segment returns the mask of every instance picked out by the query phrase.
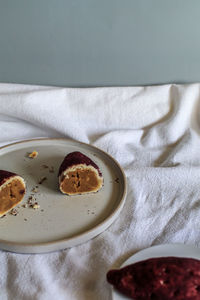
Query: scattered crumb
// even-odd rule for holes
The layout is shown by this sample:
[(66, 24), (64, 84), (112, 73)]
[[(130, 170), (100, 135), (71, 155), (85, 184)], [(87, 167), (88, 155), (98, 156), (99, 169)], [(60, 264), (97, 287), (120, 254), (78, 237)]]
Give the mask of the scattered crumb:
[(32, 207), (33, 209), (37, 209), (41, 207), (40, 206), (37, 202), (33, 204)]
[(49, 169), (50, 174), (51, 173), (54, 173), (55, 171), (54, 172), (54, 167), (52, 166), (48, 167), (50, 166), (44, 164), (44, 165), (41, 166), (41, 168), (45, 169)]
[(38, 155), (38, 153), (35, 149), (33, 152), (28, 154), (28, 157), (34, 159), (32, 158), (36, 158)]
[(94, 216), (95, 212), (90, 210), (89, 208), (87, 211), (88, 216), (89, 214), (93, 214)]
[(25, 219), (24, 217), (24, 221), (27, 221), (26, 217)]
[(27, 208), (29, 206), (27, 204), (23, 204), (22, 206), (23, 208)]
[(50, 168), (46, 165), (42, 165), (41, 167), (45, 169)]
[(54, 167), (52, 165), (49, 169), (50, 174), (51, 173), (52, 173), (56, 172), (54, 171)]
[(6, 214), (5, 214), (0, 217), (2, 218), (6, 217)]
[(18, 211), (17, 210), (13, 208), (10, 212), (11, 215), (16, 216), (18, 215)]
[(35, 199), (31, 196), (30, 195), (27, 202), (30, 207), (33, 203), (34, 200), (35, 202)]
[(115, 180), (116, 183), (119, 183), (119, 179), (118, 176)]
[(37, 187), (33, 187), (31, 191), (34, 193), (37, 193), (38, 191), (38, 187), (36, 186)]
[(41, 212), (44, 212), (44, 209), (41, 209)]
[(39, 184), (41, 184), (46, 180), (48, 179), (46, 177), (42, 177), (38, 183)]

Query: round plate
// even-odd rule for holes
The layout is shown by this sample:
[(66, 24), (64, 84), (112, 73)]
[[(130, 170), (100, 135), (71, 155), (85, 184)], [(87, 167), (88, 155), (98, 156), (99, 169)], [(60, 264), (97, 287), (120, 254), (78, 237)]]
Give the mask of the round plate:
[[(0, 169), (7, 170), (19, 174), (25, 179), (27, 188), (26, 194), (23, 200), (17, 207), (18, 214), (15, 216), (9, 213), (4, 217), (0, 219), (0, 248), (5, 250), (22, 253), (38, 253), (54, 251), (74, 246), (87, 241), (96, 236), (106, 229), (118, 216), (125, 202), (126, 188), (126, 179), (123, 171), (117, 162), (110, 156), (106, 153), (90, 145), (65, 139), (35, 139), (12, 144), (0, 148)], [(74, 151), (79, 151), (91, 158), (99, 167), (103, 175), (104, 180), (104, 184), (100, 191), (92, 194), (71, 196), (63, 195), (58, 188), (58, 170), (62, 161), (67, 154)], [(26, 204), (31, 197), (33, 202), (37, 202), (40, 207), (35, 209)], [(39, 153), (37, 157), (33, 159), (29, 158), (28, 154), (35, 150)]]
[[(121, 267), (123, 267), (137, 262), (156, 257), (165, 257), (169, 256), (180, 257), (192, 258), (200, 260), (200, 249), (196, 247), (191, 245), (179, 244), (165, 244), (163, 245), (153, 246), (140, 251), (132, 256), (121, 265)], [(112, 288), (112, 296), (113, 300), (126, 300), (130, 299), (120, 294)]]

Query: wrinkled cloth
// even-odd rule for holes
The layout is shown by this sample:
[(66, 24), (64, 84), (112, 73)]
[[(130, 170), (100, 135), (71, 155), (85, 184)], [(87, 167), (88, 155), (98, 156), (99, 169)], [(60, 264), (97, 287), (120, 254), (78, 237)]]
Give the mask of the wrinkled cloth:
[(18, 254), (0, 251), (0, 300), (57, 300), (111, 300), (111, 289), (106, 280), (106, 273), (111, 268), (118, 267), (131, 255), (142, 249), (155, 245), (170, 243), (182, 243), (200, 246), (200, 83), (185, 85), (168, 85), (143, 87), (83, 88), (69, 88), (0, 84), (0, 146), (16, 141), (39, 137), (64, 137), (94, 145), (105, 151), (114, 157), (123, 168), (127, 178), (127, 196), (123, 210), (111, 226), (98, 236), (84, 244), (64, 250), (45, 254)]

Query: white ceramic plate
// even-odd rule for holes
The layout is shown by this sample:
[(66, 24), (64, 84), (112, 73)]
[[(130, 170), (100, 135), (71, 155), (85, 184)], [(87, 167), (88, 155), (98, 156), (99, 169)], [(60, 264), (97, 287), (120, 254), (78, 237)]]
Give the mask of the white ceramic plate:
[[(4, 218), (0, 218), (0, 249), (22, 253), (40, 253), (54, 251), (74, 246), (87, 241), (96, 236), (106, 229), (118, 216), (125, 202), (126, 188), (126, 179), (123, 171), (117, 162), (110, 156), (106, 153), (90, 145), (65, 139), (35, 139), (12, 144), (0, 148), (0, 169), (4, 169), (19, 174), (25, 179), (27, 187), (26, 196), (17, 208), (18, 214), (16, 217), (8, 213)], [(104, 179), (104, 184), (101, 190), (94, 194), (70, 196), (61, 194), (58, 189), (58, 170), (61, 163), (66, 155), (74, 151), (79, 151), (91, 158), (99, 167), (102, 172)], [(37, 210), (29, 207), (22, 207), (32, 194), (40, 206)], [(27, 154), (34, 150), (38, 151), (39, 155), (34, 159), (27, 158)], [(37, 184), (43, 176), (47, 178), (42, 184)], [(31, 191), (38, 185), (37, 193)], [(54, 172), (50, 172), (53, 166)]]
[[(162, 245), (154, 246), (147, 248), (136, 253), (123, 263), (121, 267), (123, 267), (140, 261), (156, 257), (165, 257), (169, 256), (182, 257), (192, 258), (200, 260), (200, 249), (192, 245), (178, 244), (166, 244)], [(112, 288), (112, 296), (113, 300), (126, 300), (130, 299), (120, 294)]]

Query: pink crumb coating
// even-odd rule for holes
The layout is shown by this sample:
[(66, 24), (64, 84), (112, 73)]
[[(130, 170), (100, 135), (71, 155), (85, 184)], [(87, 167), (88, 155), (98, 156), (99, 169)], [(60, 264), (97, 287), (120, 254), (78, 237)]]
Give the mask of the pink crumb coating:
[(159, 258), (154, 258), (132, 264), (117, 270), (110, 270), (107, 274), (107, 281), (121, 293), (135, 300), (200, 300), (200, 261), (196, 259), (179, 257), (157, 257)]
[(64, 170), (65, 171), (67, 168), (81, 164), (84, 164), (88, 166), (93, 166), (98, 172), (100, 174), (98, 175), (102, 177), (102, 173), (100, 171), (99, 167), (88, 157), (80, 152), (76, 151), (68, 154), (64, 159), (59, 169), (58, 176), (60, 176)]

